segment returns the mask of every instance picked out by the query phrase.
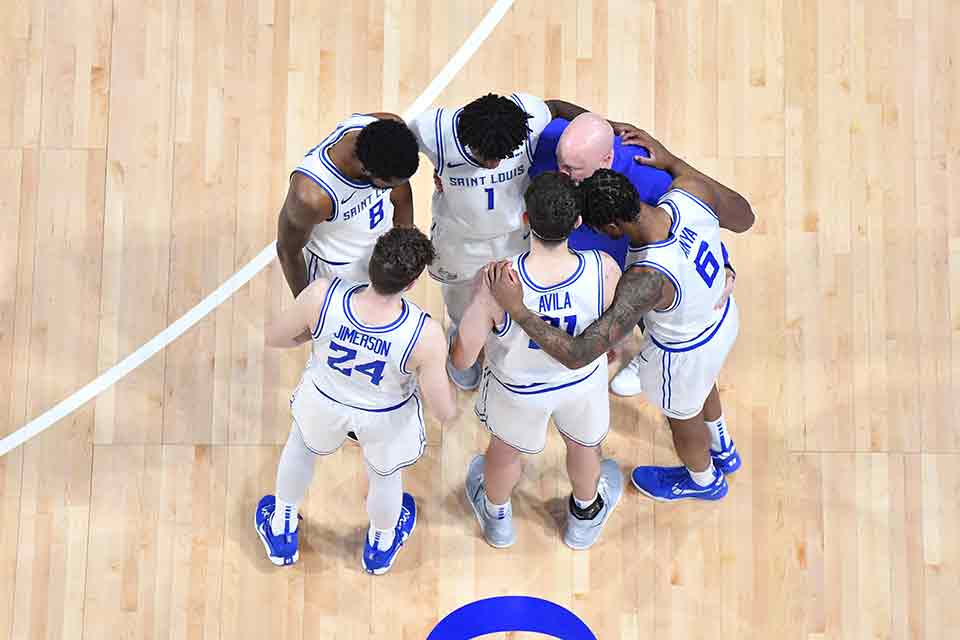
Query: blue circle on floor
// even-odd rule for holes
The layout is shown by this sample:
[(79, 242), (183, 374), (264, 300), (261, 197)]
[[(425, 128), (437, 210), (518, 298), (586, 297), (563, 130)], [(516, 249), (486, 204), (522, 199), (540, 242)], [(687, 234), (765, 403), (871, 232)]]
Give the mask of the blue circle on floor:
[(572, 612), (561, 606), (543, 599), (525, 596), (501, 596), (480, 600), (463, 606), (446, 616), (428, 636), (427, 640), (466, 640), (493, 633), (515, 631), (535, 632), (564, 640), (598, 640), (587, 625)]

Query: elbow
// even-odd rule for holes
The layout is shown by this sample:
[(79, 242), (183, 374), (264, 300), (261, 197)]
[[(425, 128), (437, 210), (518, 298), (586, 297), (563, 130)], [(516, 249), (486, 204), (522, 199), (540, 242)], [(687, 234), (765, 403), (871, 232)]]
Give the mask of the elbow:
[(749, 230), (754, 225), (756, 218), (751, 206), (747, 200), (741, 196), (740, 198), (741, 202), (742, 214), (738, 218), (738, 224), (731, 231), (738, 233), (743, 233)]

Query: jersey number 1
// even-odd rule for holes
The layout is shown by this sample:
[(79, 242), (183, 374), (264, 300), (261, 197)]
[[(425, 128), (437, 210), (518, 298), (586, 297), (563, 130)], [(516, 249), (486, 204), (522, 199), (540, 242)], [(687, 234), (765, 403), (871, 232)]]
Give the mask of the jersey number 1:
[(494, 188), (491, 187), (484, 190), (487, 195), (487, 206), (488, 210), (494, 210)]

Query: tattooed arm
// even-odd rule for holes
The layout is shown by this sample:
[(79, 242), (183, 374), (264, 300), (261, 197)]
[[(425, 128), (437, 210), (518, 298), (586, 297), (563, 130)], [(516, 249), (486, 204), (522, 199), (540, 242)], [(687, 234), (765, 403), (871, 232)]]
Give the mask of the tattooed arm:
[(487, 270), (488, 283), (498, 303), (541, 349), (565, 366), (571, 369), (581, 368), (598, 358), (631, 333), (643, 315), (660, 304), (665, 292), (665, 280), (662, 274), (654, 270), (639, 268), (628, 269), (620, 278), (611, 306), (578, 336), (574, 337), (542, 320), (523, 305), (521, 286), (509, 263), (497, 263)]

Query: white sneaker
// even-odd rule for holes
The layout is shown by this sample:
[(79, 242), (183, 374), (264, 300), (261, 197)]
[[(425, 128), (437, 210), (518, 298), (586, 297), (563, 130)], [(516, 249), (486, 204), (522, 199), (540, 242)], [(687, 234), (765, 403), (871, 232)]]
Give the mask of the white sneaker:
[(638, 395), (642, 392), (641, 380), (639, 375), (641, 366), (644, 364), (638, 353), (611, 381), (610, 384), (610, 389), (615, 395), (627, 397)]

